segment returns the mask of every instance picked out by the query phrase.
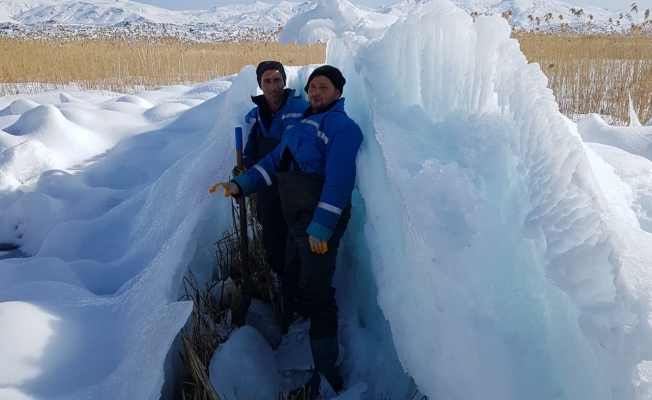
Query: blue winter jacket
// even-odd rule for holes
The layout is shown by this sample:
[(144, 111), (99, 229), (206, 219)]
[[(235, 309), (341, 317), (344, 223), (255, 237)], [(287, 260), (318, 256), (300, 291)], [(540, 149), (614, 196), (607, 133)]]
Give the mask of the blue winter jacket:
[(295, 95), (295, 90), (291, 90), (284, 106), (279, 109), (270, 126), (269, 131), (265, 127), (260, 116), (260, 107), (257, 106), (251, 109), (244, 119), (247, 124), (253, 123), (243, 153), (243, 164), (249, 170), (255, 163), (255, 148), (254, 146), (256, 137), (271, 137), (280, 141), (283, 133), (288, 125), (301, 118), (304, 112), (309, 106), (308, 102)]
[(290, 125), (282, 136), (281, 143), (266, 157), (245, 173), (233, 179), (242, 189), (245, 196), (263, 187), (271, 185), (276, 178), (281, 156), (286, 147), (290, 150), (302, 172), (320, 173), (326, 177), (319, 203), (307, 232), (309, 234), (323, 240), (329, 240), (339, 220), (342, 211), (349, 201), (355, 184), (356, 170), (355, 158), (362, 142), (362, 134), (359, 126), (344, 112), (344, 98), (340, 98), (333, 107), (325, 112), (311, 115)]

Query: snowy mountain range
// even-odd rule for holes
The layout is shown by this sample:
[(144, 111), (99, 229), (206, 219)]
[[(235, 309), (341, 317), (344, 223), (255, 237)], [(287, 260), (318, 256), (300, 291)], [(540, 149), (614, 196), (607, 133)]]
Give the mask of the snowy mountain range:
[[(45, 23), (88, 25), (115, 25), (128, 23), (183, 24), (222, 24), (237, 27), (259, 27), (282, 26), (293, 16), (313, 8), (314, 2), (295, 2), (283, 1), (273, 4), (256, 1), (249, 4), (238, 4), (216, 7), (210, 10), (198, 10), (174, 11), (129, 0), (71, 0), (67, 1), (43, 0), (0, 0), (0, 22), (10, 22), (31, 25)], [(500, 14), (508, 10), (512, 11), (512, 24), (527, 27), (531, 25), (528, 15), (539, 16), (543, 23), (544, 16), (550, 12), (557, 19), (561, 14), (566, 22), (571, 21), (574, 17), (570, 11), (571, 8), (581, 9), (566, 2), (554, 0), (451, 0), (457, 5), (470, 13), (487, 14)], [(360, 6), (360, 8), (382, 14), (404, 16), (421, 0), (406, 0), (391, 5), (372, 8)], [(606, 21), (610, 18), (616, 18), (620, 12), (628, 11), (623, 4), (623, 10), (608, 10), (597, 7), (584, 7), (584, 16), (593, 15), (595, 21)]]
[(237, 4), (205, 10), (173, 11), (159, 7), (143, 4), (128, 0), (73, 0), (67, 1), (39, 0), (0, 0), (0, 22), (10, 22), (31, 25), (45, 23), (88, 25), (116, 25), (128, 23), (181, 24), (221, 24), (242, 27), (257, 26), (261, 27), (282, 25), (293, 16), (306, 10), (311, 6), (307, 3), (281, 1), (275, 4), (269, 4), (257, 1), (245, 5)]

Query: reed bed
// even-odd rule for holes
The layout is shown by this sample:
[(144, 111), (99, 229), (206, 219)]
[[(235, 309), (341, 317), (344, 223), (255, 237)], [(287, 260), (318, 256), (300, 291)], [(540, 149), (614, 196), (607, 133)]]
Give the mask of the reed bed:
[(629, 124), (629, 98), (630, 94), (639, 120), (644, 123), (652, 119), (652, 37), (641, 35), (630, 36), (612, 35), (561, 35), (557, 33), (537, 33), (529, 32), (513, 34), (529, 62), (539, 63), (542, 70), (549, 79), (549, 86), (555, 94), (561, 112), (573, 119), (588, 113), (597, 113), (605, 115), (609, 123), (620, 125)]
[[(0, 95), (60, 89), (67, 89), (71, 86), (86, 90), (108, 90), (123, 93), (131, 93), (160, 86), (179, 84), (194, 84), (236, 73), (247, 64), (255, 65), (263, 59), (276, 59), (288, 65), (305, 65), (325, 62), (325, 44), (321, 43), (311, 46), (283, 45), (276, 43), (185, 43), (176, 38), (158, 38), (152, 39), (142, 38), (136, 41), (131, 40), (101, 39), (73, 41), (69, 40), (29, 40), (10, 38), (0, 38), (0, 53), (4, 61), (0, 64)], [(557, 99), (561, 112), (573, 119), (588, 113), (598, 113), (604, 115), (610, 123), (623, 125), (629, 123), (628, 99), (630, 94), (639, 119), (644, 123), (652, 118), (652, 91), (647, 83), (652, 81), (652, 39), (649, 35), (580, 34), (573, 32), (515, 32), (512, 36), (517, 39), (528, 61), (539, 63)]]
[(166, 85), (181, 84), (193, 84), (236, 73), (243, 67), (250, 64), (255, 65), (262, 60), (271, 59), (280, 61), (287, 65), (305, 65), (325, 62), (325, 43), (311, 46), (300, 46), (296, 44), (281, 45), (277, 43), (200, 43), (188, 44), (172, 39), (157, 38), (156, 42), (141, 41), (135, 42), (106, 40), (102, 39), (89, 41), (27, 40), (1, 38), (0, 43), (0, 53), (3, 61), (0, 65), (0, 95), (13, 94), (27, 90), (36, 91), (74, 85), (84, 90), (108, 90), (125, 93)]

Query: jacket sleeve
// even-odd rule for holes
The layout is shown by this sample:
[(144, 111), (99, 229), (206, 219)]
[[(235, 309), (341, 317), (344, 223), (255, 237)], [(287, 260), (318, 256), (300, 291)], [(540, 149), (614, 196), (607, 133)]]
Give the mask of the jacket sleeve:
[(236, 182), (243, 191), (243, 195), (248, 195), (256, 192), (262, 188), (272, 185), (276, 179), (276, 172), (280, 162), (281, 152), (286, 146), (285, 142), (282, 140), (278, 146), (257, 164), (253, 165), (247, 172), (236, 177), (232, 181)]
[(355, 184), (356, 170), (356, 156), (362, 142), (362, 134), (360, 128), (350, 119), (349, 122), (331, 136), (327, 144), (326, 153), (325, 175), (326, 179), (320, 200), (315, 212), (311, 223), (307, 230), (308, 234), (323, 240), (329, 240), (340, 218), (342, 212), (349, 201)]
[(253, 123), (249, 132), (248, 138), (243, 151), (243, 165), (249, 170), (255, 163), (256, 144), (256, 140), (258, 136), (258, 130), (257, 111), (255, 107), (245, 116), (245, 123), (250, 124), (253, 120)]

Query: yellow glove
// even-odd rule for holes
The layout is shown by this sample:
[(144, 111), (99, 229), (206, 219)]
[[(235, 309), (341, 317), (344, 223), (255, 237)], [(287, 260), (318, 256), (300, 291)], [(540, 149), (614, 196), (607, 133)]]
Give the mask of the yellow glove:
[(309, 235), (309, 240), (311, 248), (311, 251), (314, 253), (321, 254), (325, 254), (328, 250), (328, 246), (327, 241), (324, 241), (318, 238), (311, 235)]
[(225, 197), (236, 195), (240, 192), (237, 185), (233, 182), (221, 182), (223, 183), (218, 183), (213, 186), (209, 189), (209, 193), (213, 193), (218, 187), (222, 187), (225, 191), (224, 196)]
[(241, 167), (235, 166), (232, 171), (232, 176), (235, 177), (240, 175), (246, 172), (247, 170), (247, 168), (243, 166), (244, 167)]

